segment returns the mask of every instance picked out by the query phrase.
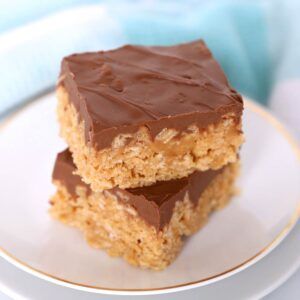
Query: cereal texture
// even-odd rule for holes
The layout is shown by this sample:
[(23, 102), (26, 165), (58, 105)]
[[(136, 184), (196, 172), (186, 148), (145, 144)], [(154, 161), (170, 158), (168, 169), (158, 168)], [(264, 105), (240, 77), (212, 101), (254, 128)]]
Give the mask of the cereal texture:
[(80, 229), (83, 233), (88, 243), (93, 247), (106, 250), (110, 256), (121, 256), (132, 265), (155, 270), (161, 270), (165, 268), (175, 259), (183, 244), (183, 237), (193, 234), (203, 226), (212, 212), (225, 206), (235, 192), (234, 182), (238, 172), (238, 163), (227, 165), (222, 172), (215, 177), (200, 197), (196, 205), (190, 202), (188, 192), (181, 201), (177, 201), (170, 222), (162, 230), (158, 231), (141, 219), (134, 208), (119, 201), (109, 191), (87, 193), (86, 187), (78, 186), (76, 190), (76, 197), (72, 197), (64, 186), (58, 181), (54, 182), (57, 187), (57, 192), (50, 201), (51, 205), (50, 214), (57, 220)]
[(57, 89), (58, 99), (58, 116), (61, 135), (66, 141), (72, 153), (74, 162), (78, 169), (78, 173), (86, 183), (90, 185), (93, 191), (100, 191), (114, 187), (126, 188), (150, 185), (158, 181), (165, 181), (185, 177), (197, 170), (219, 169), (228, 163), (236, 162), (239, 148), (243, 141), (243, 136), (241, 130), (241, 123), (236, 122), (235, 116), (228, 115), (218, 124), (209, 126), (205, 131), (192, 126), (178, 138), (175, 129), (163, 129), (156, 137), (154, 141), (150, 138), (146, 127), (141, 127), (139, 131), (132, 135), (120, 135), (115, 138), (110, 148), (103, 149), (99, 151), (85, 144), (84, 123), (80, 122), (76, 109), (69, 101), (67, 91), (61, 86)]

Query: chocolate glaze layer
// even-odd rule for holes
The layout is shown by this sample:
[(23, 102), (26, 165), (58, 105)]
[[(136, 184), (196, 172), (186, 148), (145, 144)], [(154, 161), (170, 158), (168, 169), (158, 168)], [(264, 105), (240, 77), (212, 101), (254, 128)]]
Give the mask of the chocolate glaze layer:
[[(177, 201), (183, 201), (186, 194), (188, 193), (190, 201), (196, 205), (202, 193), (210, 183), (222, 170), (210, 170), (203, 172), (197, 171), (187, 177), (181, 179), (162, 182), (158, 182), (151, 186), (127, 189), (114, 188), (101, 192), (105, 194), (110, 194), (114, 196), (120, 201), (131, 206), (136, 210), (140, 217), (144, 219), (147, 223), (154, 226), (157, 231), (161, 230), (170, 220), (172, 216), (174, 207)], [(88, 193), (92, 193), (89, 186), (83, 182), (79, 176), (74, 174), (76, 168), (73, 162), (70, 151), (68, 149), (58, 154), (54, 168), (53, 175), (53, 180), (61, 182), (66, 188), (72, 197), (76, 198), (76, 186), (81, 186), (86, 187)]]
[(70, 100), (78, 111), (80, 119), (84, 121), (86, 142), (99, 150), (110, 146), (113, 139), (121, 133), (134, 133), (142, 126), (146, 126), (149, 130), (149, 134), (153, 138), (164, 128), (173, 128), (181, 132), (187, 129), (188, 125), (196, 125), (200, 128), (204, 128), (208, 125), (220, 121), (225, 114), (232, 112), (239, 118), (243, 109), (243, 102), (241, 97), (229, 84), (224, 73), (202, 40), (189, 43), (166, 47), (151, 47), (127, 45), (114, 50), (88, 53), (74, 54), (64, 58), (62, 62), (61, 73), (58, 85), (63, 85), (69, 95)]
[(66, 188), (71, 195), (74, 196), (76, 195), (76, 187), (78, 186), (82, 186), (87, 188), (90, 193), (90, 189), (89, 186), (82, 181), (80, 176), (73, 173), (77, 170), (73, 162), (72, 156), (69, 150), (67, 149), (63, 151), (57, 154), (57, 156), (54, 167), (52, 175), (52, 179), (61, 182)]

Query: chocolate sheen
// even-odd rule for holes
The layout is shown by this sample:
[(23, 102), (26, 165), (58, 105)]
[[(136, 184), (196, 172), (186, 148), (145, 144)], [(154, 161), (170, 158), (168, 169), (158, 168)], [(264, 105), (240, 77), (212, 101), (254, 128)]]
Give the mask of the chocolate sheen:
[[(158, 182), (151, 186), (126, 189), (121, 189), (116, 187), (102, 193), (112, 193), (118, 200), (135, 208), (140, 217), (144, 219), (149, 224), (154, 226), (157, 230), (161, 230), (170, 220), (172, 216), (174, 206), (177, 201), (183, 201), (186, 193), (188, 193), (190, 201), (196, 205), (202, 193), (209, 184), (214, 178), (218, 174), (223, 170), (210, 170), (203, 172), (197, 171), (189, 176), (182, 179)], [(67, 148), (66, 150), (58, 154), (53, 172), (53, 179), (62, 183), (73, 197), (76, 198), (76, 186), (82, 186), (87, 188), (88, 193), (91, 193), (90, 187), (82, 181), (79, 175), (75, 175), (74, 172), (76, 169), (72, 159), (71, 154)]]
[(238, 119), (243, 111), (243, 102), (241, 97), (229, 84), (224, 73), (202, 40), (189, 43), (166, 47), (151, 47), (127, 45), (114, 50), (69, 55), (63, 59), (60, 79), (57, 85), (63, 85), (69, 94), (70, 100), (78, 111), (80, 119), (84, 121), (86, 142), (98, 149), (109, 147), (116, 136), (122, 133), (134, 133), (142, 126), (147, 126), (152, 139), (164, 128), (173, 128), (181, 132), (187, 129), (188, 125), (197, 125), (200, 129), (219, 121), (225, 113), (234, 112)]

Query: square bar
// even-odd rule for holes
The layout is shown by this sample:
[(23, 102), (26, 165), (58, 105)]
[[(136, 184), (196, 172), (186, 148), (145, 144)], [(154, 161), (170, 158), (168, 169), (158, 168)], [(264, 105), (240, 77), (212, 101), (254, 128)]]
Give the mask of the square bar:
[(229, 164), (221, 169), (202, 172), (197, 171), (185, 178), (163, 182), (158, 182), (154, 185), (141, 188), (121, 189), (117, 187), (100, 192), (94, 192), (74, 173), (76, 169), (69, 151), (65, 151), (58, 154), (53, 173), (53, 181), (57, 188), (57, 192), (50, 201), (51, 205), (50, 212), (52, 216), (62, 222), (80, 229), (83, 233), (88, 243), (93, 247), (106, 250), (110, 256), (121, 256), (132, 265), (155, 270), (161, 270), (167, 267), (177, 256), (183, 244), (183, 237), (193, 234), (203, 226), (212, 212), (225, 206), (229, 201), (234, 192), (234, 182), (238, 172), (238, 162)]
[(237, 153), (243, 141), (243, 135), (241, 129), (241, 119), (243, 104), (241, 96), (231, 88), (222, 70), (202, 40), (190, 43), (166, 47), (125, 46), (111, 51), (76, 54), (63, 58), (61, 73), (57, 88), (58, 102), (58, 115), (62, 136), (68, 144), (81, 177), (95, 192), (115, 187), (128, 188), (150, 185), (156, 182), (182, 178), (198, 170), (218, 169), (237, 160)]

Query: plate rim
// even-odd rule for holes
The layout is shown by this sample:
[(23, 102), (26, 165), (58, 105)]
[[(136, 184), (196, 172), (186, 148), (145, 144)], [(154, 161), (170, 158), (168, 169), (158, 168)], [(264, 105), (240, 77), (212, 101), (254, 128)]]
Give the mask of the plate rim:
[[(270, 294), (276, 290), (284, 284), (289, 278), (295, 274), (300, 267), (300, 253), (298, 254), (296, 259), (294, 258), (291, 267), (291, 262), (289, 267), (283, 271), (280, 271), (275, 280), (271, 280), (272, 282), (271, 284), (268, 280), (268, 283), (258, 290), (252, 291), (248, 295), (248, 299), (261, 299), (266, 296)], [(271, 265), (269, 261), (265, 267), (270, 267), (274, 261), (276, 267), (276, 263), (278, 260), (275, 253), (275, 258), (273, 255), (277, 250), (277, 257), (278, 255), (278, 250), (280, 253), (280, 258), (283, 250), (284, 258), (288, 256), (289, 250), (285, 249), (287, 243), (294, 242), (290, 240), (291, 234), (297, 235), (300, 231), (300, 222), (295, 225), (295, 227), (291, 232), (281, 244), (266, 258), (271, 260)], [(28, 298), (25, 299), (23, 294), (19, 293), (19, 289), (16, 291), (13, 286), (8, 286), (1, 281), (1, 275), (0, 277), (0, 291), (12, 299), (27, 300)], [(242, 272), (238, 273), (236, 276), (232, 276), (225, 279), (232, 281), (238, 281), (238, 277), (243, 275), (244, 272), (249, 274), (250, 271), (254, 276), (260, 272), (261, 264), (264, 264), (264, 260), (261, 260), (250, 268), (248, 268)], [(38, 283), (42, 282), (48, 285), (51, 285), (51, 290), (57, 286), (63, 289), (67, 287), (50, 283), (49, 281), (43, 280), (35, 276), (32, 276), (16, 267), (5, 260), (0, 258), (0, 268), (1, 266), (1, 260), (19, 272), (26, 274), (25, 276), (29, 276), (34, 278)], [(199, 288), (197, 289), (192, 289), (196, 291), (195, 292), (194, 296), (198, 296), (198, 290), (201, 295), (201, 289)], [(202, 287), (204, 288), (208, 287), (209, 288), (214, 289), (213, 285), (209, 285)], [(68, 288), (68, 290), (74, 291), (75, 294), (77, 290)], [(102, 295), (100, 294), (92, 293), (92, 295)], [(251, 279), (251, 275), (247, 280)], [(285, 248), (282, 250), (282, 245)], [(218, 281), (221, 283), (223, 281)]]
[[(216, 274), (200, 280), (189, 281), (185, 283), (156, 288), (140, 289), (128, 289), (110, 288), (93, 285), (88, 285), (68, 280), (48, 273), (33, 267), (14, 256), (7, 251), (0, 245), (0, 256), (18, 268), (32, 275), (44, 280), (67, 287), (83, 291), (97, 293), (115, 295), (152, 295), (169, 293), (186, 290), (206, 285), (223, 279), (233, 275), (243, 270), (257, 262), (273, 250), (287, 235), (292, 229), (300, 218), (300, 199), (296, 209), (293, 213), (289, 221), (276, 237), (267, 245), (251, 257), (226, 271)], [(246, 97), (244, 97), (244, 106), (268, 121), (284, 138), (291, 147), (300, 164), (300, 148), (297, 141), (282, 122), (269, 111), (261, 105)], [(13, 112), (9, 114), (2, 120), (0, 120), (0, 132), (21, 113), (28, 108), (41, 101), (43, 101), (44, 97), (49, 96), (54, 93), (53, 91), (44, 94), (16, 108)]]

